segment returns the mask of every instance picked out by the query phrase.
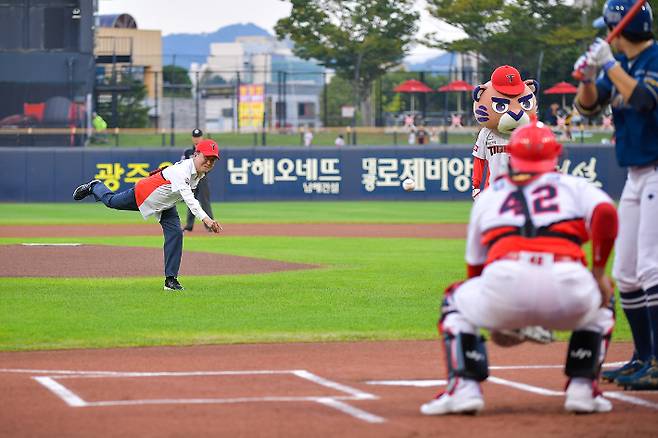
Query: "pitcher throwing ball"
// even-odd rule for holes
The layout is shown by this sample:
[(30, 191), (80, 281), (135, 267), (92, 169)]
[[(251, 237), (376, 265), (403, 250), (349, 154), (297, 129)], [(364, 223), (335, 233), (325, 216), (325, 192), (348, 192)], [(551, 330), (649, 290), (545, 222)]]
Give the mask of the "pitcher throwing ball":
[[(469, 280), (451, 285), (445, 293), (438, 330), (445, 344), (448, 383), (447, 390), (420, 408), (425, 415), (478, 412), (485, 406), (479, 384), (488, 378), (487, 353), (478, 329), (503, 330), (539, 325), (552, 329), (573, 331), (568, 347), (565, 373), (569, 379), (564, 407), (568, 411), (580, 413), (608, 412), (612, 409), (611, 403), (600, 394), (597, 385), (600, 369), (614, 324), (613, 313), (608, 306), (613, 292), (611, 280), (603, 273), (617, 233), (617, 214), (611, 198), (584, 179), (554, 172), (562, 148), (549, 128), (534, 120), (529, 124), (514, 131), (507, 146), (510, 157), (509, 174), (495, 181), (490, 188), (481, 193), (471, 212), (467, 241), (466, 257)], [(592, 235), (593, 267), (588, 270), (581, 245)]]
[(177, 279), (182, 256), (183, 234), (175, 204), (182, 200), (186, 203), (191, 212), (216, 234), (223, 230), (220, 224), (208, 216), (194, 196), (192, 191), (214, 166), (219, 157), (218, 145), (213, 140), (205, 140), (196, 145), (196, 151), (192, 157), (178, 162), (172, 166), (157, 170), (148, 177), (137, 182), (133, 188), (117, 193), (113, 192), (99, 180), (93, 180), (76, 188), (73, 194), (74, 200), (79, 201), (91, 195), (98, 201), (102, 202), (109, 208), (120, 210), (139, 210), (145, 219), (152, 215), (156, 217), (160, 223), (164, 233), (164, 253), (165, 275), (164, 290), (176, 291), (184, 289)]

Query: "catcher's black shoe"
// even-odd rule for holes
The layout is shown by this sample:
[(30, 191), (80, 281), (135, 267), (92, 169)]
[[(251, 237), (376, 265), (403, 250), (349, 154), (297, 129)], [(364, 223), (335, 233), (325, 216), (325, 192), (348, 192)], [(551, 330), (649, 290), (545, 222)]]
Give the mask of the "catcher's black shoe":
[(76, 188), (73, 193), (73, 198), (75, 201), (79, 201), (85, 198), (90, 195), (93, 185), (102, 181), (95, 179), (87, 183), (81, 185)]
[(184, 290), (184, 287), (178, 282), (177, 278), (172, 276), (168, 276), (165, 280), (164, 285), (164, 290), (167, 291), (180, 291)]

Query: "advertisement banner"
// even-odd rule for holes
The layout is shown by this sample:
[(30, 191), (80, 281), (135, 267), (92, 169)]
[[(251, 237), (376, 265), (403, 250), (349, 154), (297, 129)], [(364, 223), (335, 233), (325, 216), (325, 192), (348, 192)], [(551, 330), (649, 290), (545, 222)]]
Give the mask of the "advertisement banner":
[[(470, 147), (382, 147), (306, 148), (255, 147), (251, 148), (225, 148), (221, 150), (221, 159), (209, 175), (211, 199), (215, 201), (332, 200), (470, 200), (473, 163)], [(0, 148), (0, 157), (6, 169), (0, 176), (0, 202), (70, 202), (73, 189), (78, 185), (92, 179), (100, 179), (111, 189), (117, 191), (128, 189), (154, 169), (168, 165), (181, 159), (182, 150), (167, 148), (121, 149), (95, 148), (76, 149), (64, 148)], [(614, 198), (619, 199), (625, 178), (625, 170), (618, 167), (611, 147), (601, 146), (566, 147), (557, 167), (559, 172), (584, 178), (606, 191)], [(408, 192), (403, 190), (401, 182), (408, 178), (415, 180), (415, 190)]]
[(256, 130), (262, 128), (264, 119), (264, 112), (265, 108), (264, 99), (264, 85), (241, 85), (239, 88), (240, 97), (239, 102), (239, 125), (241, 129), (250, 130)]

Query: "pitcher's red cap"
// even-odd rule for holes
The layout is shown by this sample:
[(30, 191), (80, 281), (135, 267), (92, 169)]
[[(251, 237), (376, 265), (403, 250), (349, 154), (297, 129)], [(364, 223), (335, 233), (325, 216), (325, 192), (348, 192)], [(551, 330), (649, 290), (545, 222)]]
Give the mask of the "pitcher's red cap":
[(491, 79), (492, 84), (495, 90), (504, 94), (514, 96), (519, 94), (524, 90), (525, 84), (522, 80), (519, 71), (515, 68), (508, 65), (497, 67), (492, 74)]
[(212, 140), (203, 140), (196, 145), (196, 151), (201, 153), (207, 157), (214, 156), (219, 158), (219, 150), (218, 146), (216, 142)]

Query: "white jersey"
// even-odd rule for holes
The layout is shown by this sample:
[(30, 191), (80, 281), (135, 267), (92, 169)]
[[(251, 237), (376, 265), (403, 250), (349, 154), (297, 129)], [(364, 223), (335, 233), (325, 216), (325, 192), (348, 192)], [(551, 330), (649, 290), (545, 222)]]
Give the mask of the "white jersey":
[(488, 174), (488, 181), (491, 185), (495, 179), (502, 175), (507, 174), (508, 169), (509, 155), (506, 150), (506, 146), (509, 141), (509, 137), (505, 137), (485, 127), (480, 130), (472, 152), (473, 156), (487, 161), (489, 169)]
[(201, 207), (199, 203), (195, 198), (192, 190), (196, 188), (199, 182), (205, 175), (197, 172), (192, 159), (186, 159), (166, 168), (162, 171), (137, 182), (135, 189), (135, 195), (138, 207), (144, 219), (154, 214), (159, 221), (162, 212), (172, 207), (182, 200), (186, 203), (192, 213), (201, 221), (209, 216)]
[(577, 258), (584, 258), (580, 245), (589, 239), (588, 230), (592, 214), (596, 206), (602, 203), (613, 203), (609, 196), (583, 178), (552, 172), (542, 175), (524, 187), (523, 191), (534, 228), (540, 229), (539, 236), (531, 239), (521, 236), (518, 230), (524, 225), (525, 221), (522, 204), (516, 196), (518, 187), (507, 178), (501, 178), (495, 181), (489, 189), (482, 192), (478, 202), (474, 203), (469, 224), (466, 255), (466, 260), (469, 265), (480, 265), (491, 262), (510, 252), (525, 251), (545, 252)]

